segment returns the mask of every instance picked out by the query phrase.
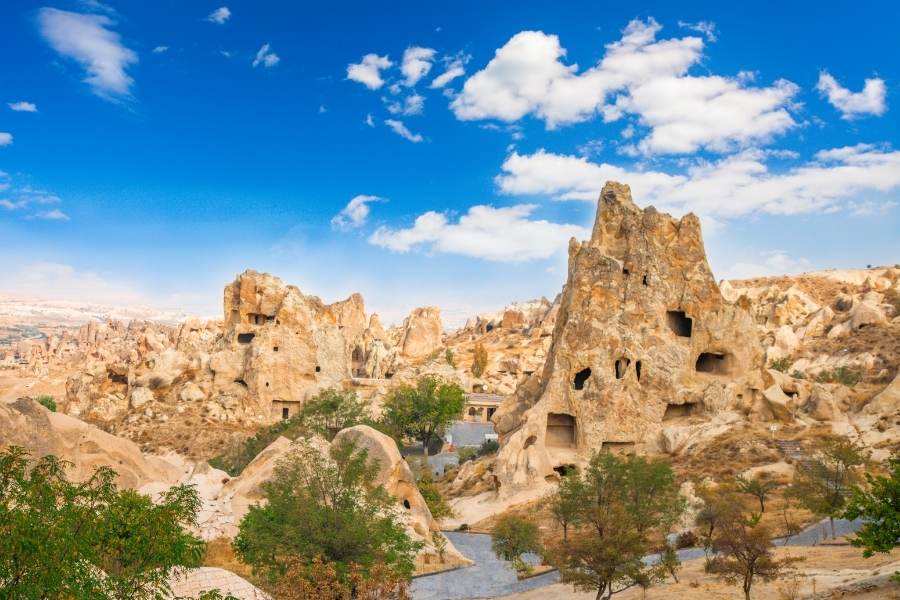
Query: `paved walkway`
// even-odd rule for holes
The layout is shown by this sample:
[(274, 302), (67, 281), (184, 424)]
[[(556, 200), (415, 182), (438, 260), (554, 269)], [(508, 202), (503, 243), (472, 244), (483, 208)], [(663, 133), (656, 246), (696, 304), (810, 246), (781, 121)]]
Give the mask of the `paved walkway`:
[[(462, 554), (475, 562), (473, 566), (447, 572), (417, 578), (412, 582), (411, 591), (414, 600), (466, 600), (498, 597), (546, 586), (560, 581), (558, 573), (551, 572), (520, 581), (508, 563), (497, 558), (492, 551), (490, 535), (484, 534), (446, 532), (445, 534)], [(786, 541), (788, 546), (810, 546), (831, 538), (827, 518)], [(852, 533), (861, 527), (861, 521), (835, 520), (836, 536)], [(679, 559), (683, 561), (703, 558), (703, 548), (686, 548), (678, 551)], [(644, 558), (649, 564), (657, 559), (659, 555), (650, 555)], [(775, 545), (785, 545), (784, 540), (776, 540)]]

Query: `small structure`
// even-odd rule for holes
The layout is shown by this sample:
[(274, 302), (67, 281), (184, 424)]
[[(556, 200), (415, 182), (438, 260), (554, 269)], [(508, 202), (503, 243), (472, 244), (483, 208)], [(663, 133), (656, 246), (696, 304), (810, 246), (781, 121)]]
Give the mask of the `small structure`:
[(504, 397), (496, 394), (482, 393), (466, 393), (466, 402), (463, 420), (467, 422), (480, 423), (490, 422), (490, 420), (502, 402)]

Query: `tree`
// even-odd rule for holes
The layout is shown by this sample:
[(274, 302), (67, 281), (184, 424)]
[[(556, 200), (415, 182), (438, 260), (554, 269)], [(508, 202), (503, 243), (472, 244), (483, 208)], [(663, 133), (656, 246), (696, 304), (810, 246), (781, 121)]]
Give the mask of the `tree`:
[(741, 509), (741, 505), (733, 488), (725, 484), (713, 487), (704, 487), (699, 490), (699, 495), (703, 501), (703, 505), (698, 512), (696, 518), (696, 523), (700, 529), (700, 539), (703, 544), (707, 568), (710, 568), (715, 536), (718, 534), (718, 528), (721, 523), (739, 516)]
[(383, 421), (387, 429), (399, 437), (410, 437), (422, 442), (426, 449), (430, 447), (432, 442), (441, 436), (452, 422), (461, 418), (465, 405), (465, 393), (457, 383), (447, 381), (435, 375), (425, 375), (418, 380), (415, 385), (401, 384), (393, 388), (385, 398), (383, 412)]
[(645, 565), (642, 559), (665, 535), (683, 512), (684, 503), (678, 492), (670, 465), (662, 461), (653, 461), (637, 456), (622, 458), (607, 451), (593, 456), (581, 480), (584, 492), (579, 494), (581, 534), (548, 553), (559, 570), (562, 582), (573, 584), (576, 589), (596, 592), (596, 597), (608, 599), (613, 595), (634, 586), (646, 587), (663, 578), (664, 568), (660, 565)]
[(659, 563), (662, 568), (671, 575), (676, 584), (679, 582), (677, 572), (681, 567), (681, 563), (676, 550), (671, 544), (666, 544), (665, 550), (660, 554)]
[(739, 475), (736, 479), (737, 488), (741, 492), (756, 497), (759, 503), (761, 513), (765, 513), (765, 500), (771, 492), (778, 487), (778, 483), (774, 481), (765, 479), (761, 476), (758, 476), (753, 479), (748, 479)]
[(526, 552), (539, 553), (541, 549), (538, 529), (535, 524), (523, 518), (512, 515), (508, 515), (499, 519), (492, 531), (492, 548), (495, 554), (501, 559), (512, 562), (517, 571), (525, 571), (529, 569), (528, 565), (521, 558)]
[(421, 544), (411, 541), (399, 519), (396, 501), (380, 486), (374, 485), (378, 464), (369, 460), (365, 449), (358, 449), (354, 443), (346, 440), (325, 455), (308, 443), (300, 441), (276, 466), (273, 477), (262, 486), (265, 502), (252, 507), (242, 520), (234, 544), (237, 555), (273, 586), (299, 565), (311, 565), (316, 558), (334, 566), (342, 583), (352, 583), (352, 568), (364, 574), (382, 573), (407, 581), (413, 572), (413, 559)]
[(853, 545), (864, 549), (863, 555), (868, 558), (877, 552), (887, 553), (900, 544), (900, 455), (895, 455), (889, 462), (889, 472), (886, 476), (865, 474), (868, 490), (861, 487), (853, 487), (845, 515), (846, 519), (862, 519), (864, 524), (851, 541)]
[(320, 557), (316, 557), (308, 563), (295, 559), (291, 560), (284, 575), (272, 589), (274, 596), (280, 600), (411, 600), (408, 591), (408, 580), (387, 568), (382, 564), (377, 564), (368, 570), (361, 569), (358, 565), (350, 564), (346, 576), (342, 575), (333, 563), (323, 562)]
[(819, 442), (814, 449), (812, 460), (799, 464), (796, 470), (793, 486), (796, 497), (808, 510), (821, 517), (829, 517), (831, 536), (835, 538), (834, 519), (840, 517), (844, 511), (852, 486), (861, 480), (857, 468), (867, 463), (867, 456), (863, 449), (846, 438), (829, 437)]
[(478, 342), (474, 347), (471, 371), (474, 377), (479, 378), (484, 374), (488, 363), (488, 355), (487, 351), (482, 343)]
[(556, 491), (550, 496), (548, 504), (550, 512), (555, 522), (563, 528), (563, 541), (568, 542), (568, 528), (579, 521), (584, 503), (583, 496), (585, 492), (583, 483), (576, 473), (563, 477)]
[(713, 545), (717, 554), (710, 561), (710, 571), (729, 584), (741, 583), (746, 600), (750, 600), (751, 591), (754, 580), (772, 581), (782, 576), (796, 560), (788, 558), (779, 560), (774, 557), (773, 552), (772, 533), (768, 526), (761, 523), (758, 515), (748, 518), (741, 514), (730, 514), (719, 522)]
[(342, 429), (365, 423), (370, 420), (368, 404), (358, 398), (355, 392), (332, 389), (327, 389), (305, 402), (299, 414), (299, 421), (310, 431), (317, 433), (330, 440)]
[(71, 465), (49, 454), (31, 463), (29, 453), (22, 448), (10, 447), (0, 454), (0, 600), (48, 598), (122, 600), (148, 600), (163, 597), (169, 592), (168, 582), (171, 576), (186, 568), (199, 566), (206, 544), (185, 530), (187, 526), (195, 525), (200, 503), (196, 490), (189, 486), (174, 486), (157, 503), (131, 490), (118, 490), (115, 484), (115, 471), (101, 466), (84, 482), (69, 482), (64, 471)]

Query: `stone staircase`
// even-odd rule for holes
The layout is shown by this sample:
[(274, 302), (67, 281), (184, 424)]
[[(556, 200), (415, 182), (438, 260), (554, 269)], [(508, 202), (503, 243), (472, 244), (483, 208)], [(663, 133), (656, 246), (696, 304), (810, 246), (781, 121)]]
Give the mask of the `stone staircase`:
[(810, 467), (816, 463), (810, 457), (804, 451), (800, 442), (796, 440), (775, 440), (775, 445), (788, 462), (797, 466)]

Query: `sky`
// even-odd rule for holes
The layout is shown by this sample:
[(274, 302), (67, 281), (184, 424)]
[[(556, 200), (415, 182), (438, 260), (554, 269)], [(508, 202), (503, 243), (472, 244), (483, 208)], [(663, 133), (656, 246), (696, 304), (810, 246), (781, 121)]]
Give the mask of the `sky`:
[(701, 217), (709, 259), (717, 279), (900, 263), (900, 128), (896, 103), (900, 86), (900, 4), (888, 2), (649, 2), (639, 3), (569, 2), (344, 3), (63, 0), (51, 3), (6, 0), (0, 8), (0, 293), (5, 295), (177, 308), (203, 316), (220, 315), (223, 286), (246, 268), (267, 271), (330, 303), (358, 291), (386, 322), (399, 322), (413, 306), (440, 305), (447, 325), (518, 300), (556, 296), (565, 281), (568, 239), (589, 237), (600, 189), (607, 179), (628, 183), (638, 206), (655, 206), (678, 217), (692, 211)]

